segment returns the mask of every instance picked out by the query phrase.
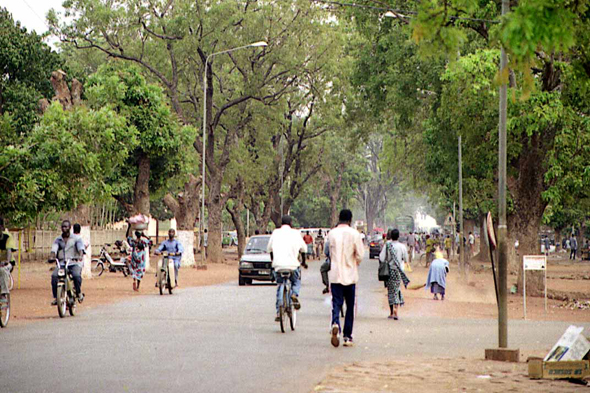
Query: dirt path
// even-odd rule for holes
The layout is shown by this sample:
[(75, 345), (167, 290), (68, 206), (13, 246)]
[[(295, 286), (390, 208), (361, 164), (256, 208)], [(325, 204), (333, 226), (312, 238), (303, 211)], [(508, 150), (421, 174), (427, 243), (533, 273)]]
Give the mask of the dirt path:
[(417, 359), (410, 361), (359, 362), (339, 367), (330, 372), (322, 382), (316, 386), (313, 392), (401, 392), (405, 393), (409, 391), (422, 392), (533, 392), (561, 393), (588, 392), (590, 388), (566, 381), (532, 380), (528, 378), (527, 363), (506, 363), (463, 358), (457, 359), (441, 358), (439, 359)]
[[(51, 265), (44, 263), (28, 263), (22, 265), (20, 289), (17, 289), (17, 270), (14, 271), (15, 287), (11, 293), (11, 325), (17, 325), (56, 317), (57, 313), (56, 307), (50, 305), (52, 300), (51, 287)], [(79, 307), (79, 312), (101, 305), (113, 303), (131, 297), (157, 293), (159, 291), (155, 287), (155, 272), (146, 273), (139, 292), (134, 292), (132, 288), (132, 278), (124, 277), (122, 273), (105, 272), (99, 277), (84, 280), (82, 288), (85, 295), (85, 300)], [(179, 274), (179, 286), (188, 287), (212, 285), (237, 279), (237, 258), (235, 254), (227, 253), (225, 264), (208, 264), (206, 270), (199, 270), (189, 267), (181, 267)], [(157, 257), (151, 257), (151, 266), (156, 266)]]
[[(399, 360), (385, 359), (381, 361), (357, 362), (334, 368), (315, 388), (314, 392), (405, 392), (409, 390), (422, 392), (433, 391), (490, 392), (573, 392), (590, 391), (590, 387), (565, 381), (529, 380), (527, 363), (506, 363), (464, 358), (422, 359), (419, 354), (410, 360)], [(478, 271), (471, 272), (468, 284), (459, 274), (456, 264), (451, 266), (451, 271), (447, 278), (447, 293), (445, 301), (434, 300), (431, 294), (424, 289), (403, 291), (406, 304), (400, 311), (400, 316), (419, 317), (497, 319), (497, 308), (490, 264), (474, 264)], [(548, 265), (548, 289), (586, 294), (585, 299), (590, 299), (590, 261), (569, 262), (566, 258), (550, 257)], [(547, 313), (545, 314), (543, 298), (527, 298), (527, 320), (590, 322), (590, 309), (568, 309), (563, 301), (549, 300)], [(509, 295), (508, 311), (510, 319), (523, 319), (523, 295)], [(409, 276), (413, 284), (425, 283), (428, 271), (425, 267), (415, 267)], [(384, 315), (388, 314), (387, 291), (383, 288), (383, 303)], [(509, 287), (516, 283), (516, 276), (509, 276)], [(545, 352), (526, 354), (543, 357)]]

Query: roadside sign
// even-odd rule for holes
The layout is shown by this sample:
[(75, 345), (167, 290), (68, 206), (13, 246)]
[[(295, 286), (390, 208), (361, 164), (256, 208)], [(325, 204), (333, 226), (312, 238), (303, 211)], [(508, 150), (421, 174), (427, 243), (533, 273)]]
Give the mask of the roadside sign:
[(547, 257), (543, 255), (524, 255), (523, 258), (523, 301), (524, 319), (526, 319), (526, 270), (540, 270), (544, 271), (544, 290), (545, 300), (544, 304), (545, 308), (545, 313), (547, 313)]
[(545, 270), (546, 268), (546, 256), (524, 256), (523, 259), (523, 266), (524, 270)]

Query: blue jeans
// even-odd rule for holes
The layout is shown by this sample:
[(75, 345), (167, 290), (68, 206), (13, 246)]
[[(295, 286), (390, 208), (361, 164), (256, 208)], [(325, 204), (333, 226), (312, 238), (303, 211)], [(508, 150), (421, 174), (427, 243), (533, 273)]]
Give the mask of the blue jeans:
[(355, 292), (356, 284), (353, 284), (345, 286), (341, 284), (335, 284), (331, 284), (332, 302), (332, 325), (336, 324), (340, 327), (340, 314), (344, 301), (346, 301), (346, 310), (343, 334), (343, 338), (352, 338), (353, 325), (354, 321)]
[[(289, 279), (290, 279), (292, 285), (291, 287), (292, 295), (299, 296), (300, 289), (301, 285), (301, 275), (300, 268), (293, 271)], [(279, 306), (282, 305), (282, 293), (284, 285), (285, 279), (281, 277), (276, 271), (274, 272), (277, 284), (276, 304), (276, 308), (277, 314), (279, 311)]]

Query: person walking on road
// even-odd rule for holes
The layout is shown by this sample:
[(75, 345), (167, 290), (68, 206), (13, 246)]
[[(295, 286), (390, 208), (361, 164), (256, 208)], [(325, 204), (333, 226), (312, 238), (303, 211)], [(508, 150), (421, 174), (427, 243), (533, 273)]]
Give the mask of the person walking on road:
[[(305, 243), (307, 248), (306, 257), (310, 259), (310, 260), (314, 257), (313, 242), (313, 238), (307, 230), (304, 236), (303, 235), (303, 240)], [(302, 265), (305, 268), (307, 268), (307, 264), (304, 258)]]
[(438, 294), (442, 295), (441, 296), (441, 300), (444, 300), (446, 288), (446, 276), (449, 271), (449, 262), (445, 259), (441, 257), (436, 259), (431, 263), (429, 271), (427, 278), (426, 287), (427, 290), (430, 289), (430, 293), (434, 294), (433, 300), (438, 300)]
[(141, 231), (136, 231), (135, 233), (136, 239), (129, 238), (129, 244), (131, 245), (132, 249), (129, 267), (130, 272), (133, 279), (133, 291), (139, 291), (140, 284), (145, 273), (146, 259), (146, 250), (149, 246), (149, 240), (145, 237)]
[[(343, 208), (339, 215), (339, 224), (329, 232), (326, 243), (325, 253), (332, 263), (329, 273), (329, 278), (332, 296), (331, 344), (335, 347), (339, 347), (341, 330), (344, 338), (344, 346), (354, 346), (352, 334), (354, 321), (354, 311), (356, 284), (359, 278), (358, 267), (362, 260), (364, 252), (364, 247), (359, 232), (351, 227), (352, 219), (352, 211)], [(340, 322), (340, 313), (344, 302), (346, 302), (346, 312), (343, 331)]]
[(447, 254), (447, 260), (449, 260), (451, 256), (452, 242), (452, 241), (449, 234), (445, 238), (444, 243), (444, 247)]
[(389, 268), (389, 278), (386, 283), (388, 292), (388, 301), (390, 309), (390, 314), (388, 318), (398, 320), (398, 311), (399, 307), (404, 305), (404, 299), (401, 290), (402, 281), (406, 289), (409, 282), (408, 278), (404, 272), (404, 266), (408, 259), (408, 252), (404, 244), (399, 242), (399, 230), (393, 229), (388, 232), (387, 237), (388, 240), (382, 250), (379, 256), (379, 261), (387, 261)]
[[(282, 226), (274, 230), (270, 238), (267, 246), (267, 250), (270, 254), (273, 269), (276, 272), (280, 270), (291, 270), (292, 273), (289, 279), (292, 284), (292, 293), (291, 298), (293, 302), (293, 306), (297, 311), (301, 307), (299, 296), (301, 284), (301, 271), (298, 256), (300, 254), (304, 255), (307, 251), (307, 246), (301, 236), (299, 231), (291, 227), (292, 221), (290, 215), (284, 215), (281, 220)], [(275, 322), (280, 321), (279, 308), (279, 304), (282, 292), (282, 286), (279, 284), (283, 284), (285, 279), (278, 274), (275, 274), (277, 284), (276, 301), (276, 314)]]
[(578, 246), (577, 240), (573, 233), (572, 234), (570, 240), (570, 250), (571, 248), (570, 255), (570, 260), (575, 260)]
[(415, 248), (416, 238), (413, 232), (410, 232), (407, 239), (408, 262), (408, 263), (411, 267), (414, 252)]

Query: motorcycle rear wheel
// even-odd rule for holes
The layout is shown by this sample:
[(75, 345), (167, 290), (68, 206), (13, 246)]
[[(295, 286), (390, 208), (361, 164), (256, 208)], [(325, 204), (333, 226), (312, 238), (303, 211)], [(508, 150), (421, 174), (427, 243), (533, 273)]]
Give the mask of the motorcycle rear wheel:
[(66, 313), (66, 292), (64, 287), (62, 286), (58, 286), (57, 291), (57, 305), (58, 313), (60, 317), (61, 318), (65, 317)]
[(10, 294), (6, 294), (5, 296), (5, 300), (4, 302), (0, 301), (0, 328), (3, 328), (7, 326), (10, 316)]

